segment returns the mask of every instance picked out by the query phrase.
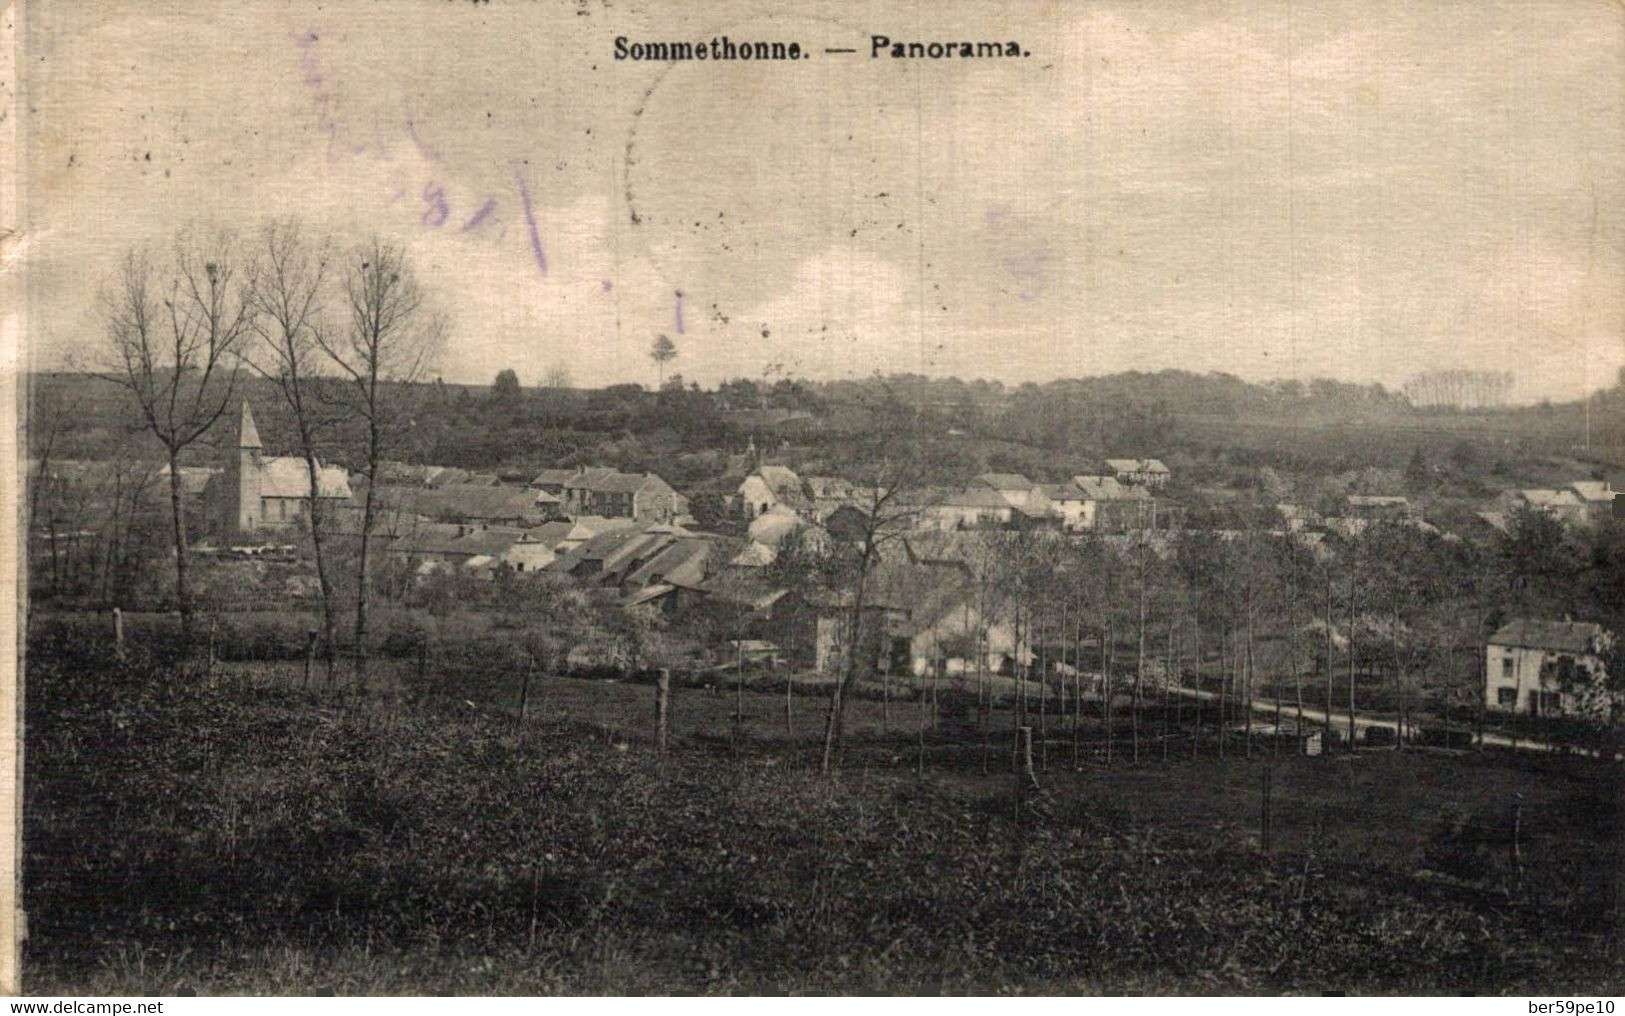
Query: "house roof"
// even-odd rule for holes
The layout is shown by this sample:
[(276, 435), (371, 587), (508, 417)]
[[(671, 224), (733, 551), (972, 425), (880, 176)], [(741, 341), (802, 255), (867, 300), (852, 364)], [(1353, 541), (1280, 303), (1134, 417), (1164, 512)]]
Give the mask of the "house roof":
[(465, 534), (464, 528), (454, 523), (418, 523), (403, 532), (389, 547), (392, 553), (407, 555), (444, 553)]
[(632, 607), (642, 605), (658, 599), (674, 591), (677, 587), (666, 583), (657, 583), (640, 589), (628, 596), (621, 604), (625, 607)]
[(1574, 492), (1567, 490), (1527, 489), (1518, 491), (1518, 496), (1530, 505), (1553, 508), (1566, 507), (1576, 507), (1582, 504), (1579, 498)]
[(1144, 500), (1149, 498), (1149, 494), (1139, 487), (1126, 487), (1113, 476), (1099, 476), (1080, 475), (1072, 477), (1072, 482), (1088, 500)]
[(1040, 484), (1035, 487), (1052, 501), (1061, 501), (1084, 500), (1085, 496), (1080, 488), (1074, 483), (1068, 482), (1057, 484)]
[(1569, 487), (1581, 500), (1589, 502), (1612, 502), (1614, 494), (1607, 481), (1585, 480), (1572, 482)]
[(1007, 473), (986, 473), (975, 477), (976, 481), (996, 490), (1026, 491), (1032, 489), (1034, 485), (1030, 480), (1021, 474)]
[(850, 497), (855, 488), (851, 482), (839, 477), (807, 477), (804, 485), (815, 499)]
[(447, 545), (446, 552), (475, 555), (500, 556), (523, 538), (524, 531), (516, 528), (490, 527), (469, 533)]
[(417, 514), (430, 517), (460, 517), (470, 519), (506, 520), (540, 516), (536, 502), (536, 491), (527, 488), (454, 484), (430, 488), (421, 488), (380, 485), (379, 493), (386, 503)]
[(765, 567), (773, 563), (777, 557), (777, 551), (773, 548), (760, 543), (751, 542), (733, 558), (729, 562), (730, 566), (753, 568)]
[[(202, 494), (210, 479), (223, 473), (222, 469), (217, 467), (180, 466), (179, 470), (182, 483), (183, 492), (192, 496), (197, 496)], [(166, 463), (159, 471), (158, 475), (166, 480), (170, 472), (169, 467)]]
[(756, 468), (756, 473), (768, 487), (776, 492), (782, 489), (797, 493), (801, 492), (801, 481), (798, 475), (788, 467), (776, 465), (763, 465)]
[(595, 536), (614, 531), (636, 529), (638, 524), (630, 518), (583, 515), (573, 518), (569, 538), (588, 539)]
[(776, 547), (789, 535), (802, 527), (805, 523), (795, 515), (768, 511), (750, 522), (747, 531), (750, 538), (753, 542)]
[(552, 468), (543, 470), (530, 481), (530, 486), (539, 487), (549, 485), (563, 486), (578, 474), (578, 470), (571, 468)]
[(692, 538), (678, 541), (658, 552), (627, 578), (628, 584), (643, 585), (659, 582), (686, 587), (698, 586), (706, 577), (706, 566), (715, 545), (711, 540)]
[(944, 506), (957, 507), (1012, 509), (1012, 505), (994, 489), (987, 487), (970, 487), (960, 490), (947, 492), (936, 503)]
[(551, 550), (569, 537), (574, 527), (570, 522), (554, 521), (525, 531), (525, 541), (546, 545)]
[(1409, 502), (1407, 497), (1394, 495), (1350, 495), (1347, 500), (1349, 505), (1357, 507), (1382, 507), (1407, 505)]
[(1489, 644), (1565, 652), (1589, 652), (1603, 633), (1601, 626), (1593, 622), (1555, 621), (1527, 619), (1514, 619), (1496, 631), (1489, 640)]
[(1152, 458), (1144, 459), (1106, 459), (1106, 465), (1116, 473), (1136, 473), (1140, 472), (1163, 473), (1171, 472), (1159, 459)]

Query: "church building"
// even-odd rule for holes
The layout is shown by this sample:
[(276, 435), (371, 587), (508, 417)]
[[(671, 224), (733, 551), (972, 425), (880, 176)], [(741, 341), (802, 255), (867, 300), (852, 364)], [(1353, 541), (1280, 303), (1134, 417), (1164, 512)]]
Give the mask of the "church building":
[[(216, 502), (227, 531), (239, 532), (292, 527), (307, 513), (311, 487), (306, 460), (296, 456), (265, 456), (248, 400), (243, 400), (236, 448), (229, 451), (223, 472), (216, 479)], [(318, 463), (318, 495), (325, 505), (336, 508), (348, 503), (351, 495), (347, 471), (340, 466), (322, 466)]]

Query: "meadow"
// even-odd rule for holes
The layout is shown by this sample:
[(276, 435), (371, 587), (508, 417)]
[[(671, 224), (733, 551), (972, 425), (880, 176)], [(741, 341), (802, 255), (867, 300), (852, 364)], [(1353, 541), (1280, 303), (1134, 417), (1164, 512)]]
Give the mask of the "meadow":
[[(370, 692), (302, 685), (298, 663), (222, 663), (211, 677), (136, 652), (122, 664), (98, 645), (50, 644), (28, 658), (25, 820), (28, 991), (39, 993), (645, 993), (1224, 992), (1617, 993), (1625, 983), (1619, 766), (1586, 759), (1412, 749), (1310, 757), (1180, 750), (1149, 739), (1133, 766), (1121, 725), (1107, 766), (1099, 718), (1085, 714), (1074, 765), (1070, 729), (1057, 722), (1035, 758), (1040, 789), (1018, 804), (1008, 712), (994, 711), (985, 749), (973, 702), (944, 695), (935, 722), (928, 703), (859, 697), (837, 773), (817, 771), (823, 700), (816, 688), (792, 697), (794, 730), (786, 730), (783, 688), (678, 687), (668, 752), (653, 747), (654, 690), (648, 683), (535, 675), (524, 724), (518, 723), (512, 675), (398, 661), (381, 668)], [(1267, 843), (1260, 811), (1267, 769), (1271, 804)]]

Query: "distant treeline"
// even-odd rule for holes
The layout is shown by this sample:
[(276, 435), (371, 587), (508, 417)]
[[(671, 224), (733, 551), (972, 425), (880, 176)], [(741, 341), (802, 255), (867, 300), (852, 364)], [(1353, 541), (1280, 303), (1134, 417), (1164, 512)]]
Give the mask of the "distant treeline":
[(1419, 407), (1445, 407), (1463, 409), (1502, 407), (1508, 403), (1515, 383), (1515, 375), (1509, 371), (1449, 369), (1418, 373), (1405, 383), (1403, 391), (1412, 404)]
[[(1042, 473), (1045, 461), (1072, 469), (1104, 456), (1188, 454), (1201, 459), (1221, 453), (1283, 468), (1326, 471), (1401, 465), (1423, 444), (1438, 444), (1438, 456), (1457, 442), (1493, 436), (1500, 455), (1540, 454), (1569, 448), (1581, 440), (1581, 405), (1486, 409), (1470, 419), (1440, 419), (1397, 390), (1325, 379), (1255, 383), (1227, 374), (1170, 370), (1016, 385), (906, 374), (842, 381), (732, 379), (707, 390), (673, 375), (657, 392), (632, 384), (590, 389), (515, 384), (467, 385), (434, 381), (411, 386), (410, 419), (394, 455), (405, 460), (487, 470), (593, 463), (654, 470), (680, 486), (716, 480), (730, 459), (752, 447), (773, 456), (792, 446), (800, 458), (839, 472), (854, 435), (885, 433), (901, 439), (945, 445), (971, 475), (986, 468)], [(142, 443), (135, 407), (124, 393), (85, 374), (38, 375), (34, 388), (75, 407), (64, 419), (53, 455), (60, 459), (124, 456)], [(240, 393), (251, 400), (268, 450), (293, 449), (293, 423), (268, 381), (244, 376)], [(1607, 444), (1605, 413), (1625, 404), (1625, 387), (1593, 397), (1599, 444)], [(215, 461), (230, 429), (220, 429), (191, 453), (199, 461)], [(335, 432), (326, 459), (353, 466), (350, 438)], [(1351, 427), (1377, 436), (1356, 448), (1347, 440)]]

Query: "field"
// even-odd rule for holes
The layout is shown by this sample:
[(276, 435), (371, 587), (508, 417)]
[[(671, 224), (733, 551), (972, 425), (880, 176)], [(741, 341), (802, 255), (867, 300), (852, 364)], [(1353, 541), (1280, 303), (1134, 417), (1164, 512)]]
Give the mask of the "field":
[(30, 658), (25, 900), (31, 919), (25, 966), (29, 991), (94, 993), (927, 992), (1619, 992), (1625, 973), (1617, 943), (1622, 904), (1619, 768), (1588, 760), (1414, 751), (1273, 760), (1269, 851), (1260, 840), (1266, 751), (1224, 760), (1145, 744), (1140, 766), (1128, 765), (1126, 728), (1107, 767), (1098, 720), (1085, 716), (1078, 768), (1064, 725), (1038, 753), (1040, 791), (1017, 805), (1007, 713), (994, 714), (987, 766), (974, 711), (949, 698), (921, 743), (918, 702), (892, 702), (890, 734), (876, 698), (857, 699), (850, 743), (834, 779), (815, 769), (823, 699), (796, 696), (794, 736), (785, 731), (783, 690), (746, 691), (737, 731), (733, 689), (679, 688), (671, 751), (654, 752), (652, 687), (546, 676), (534, 680), (526, 724), (515, 723), (512, 674), (477, 683), (399, 664), (374, 694), (290, 688), (255, 664), (226, 667), (216, 680), (60, 651)]

